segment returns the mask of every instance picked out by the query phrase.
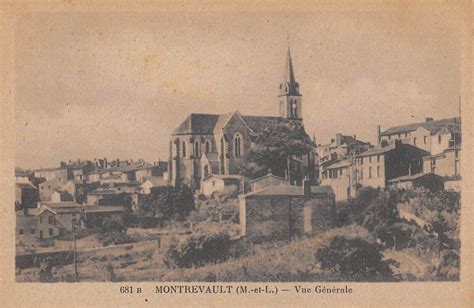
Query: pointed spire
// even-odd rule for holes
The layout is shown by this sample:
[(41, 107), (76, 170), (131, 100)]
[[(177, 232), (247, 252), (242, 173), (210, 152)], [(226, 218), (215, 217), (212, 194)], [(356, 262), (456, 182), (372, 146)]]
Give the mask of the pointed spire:
[(287, 58), (285, 70), (284, 79), (283, 81), (291, 86), (295, 84), (296, 80), (295, 81), (295, 76), (293, 67), (290, 49), (289, 45), (288, 47), (287, 52)]

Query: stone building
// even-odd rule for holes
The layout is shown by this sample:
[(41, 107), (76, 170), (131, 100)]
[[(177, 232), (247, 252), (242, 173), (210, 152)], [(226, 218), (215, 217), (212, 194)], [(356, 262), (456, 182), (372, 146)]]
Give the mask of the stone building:
[(459, 117), (445, 119), (435, 120), (432, 118), (426, 118), (425, 122), (416, 123), (392, 127), (380, 133), (380, 125), (377, 131), (379, 143), (383, 146), (392, 143), (396, 140), (401, 140), (402, 143), (412, 145), (420, 148), (430, 153), (430, 155), (436, 155), (441, 153), (447, 149), (461, 144), (461, 118)]
[[(179, 185), (183, 183), (189, 185), (194, 189), (200, 189), (201, 180), (212, 174), (225, 175), (233, 175), (238, 174), (247, 154), (252, 145), (252, 137), (259, 133), (268, 125), (286, 125), (290, 123), (302, 126), (302, 96), (299, 89), (299, 84), (296, 80), (293, 67), (291, 55), (289, 49), (288, 51), (284, 79), (279, 88), (278, 102), (279, 116), (246, 116), (237, 111), (225, 114), (191, 114), (173, 131), (169, 145), (169, 176), (173, 185)], [(298, 160), (307, 167), (307, 170), (315, 170), (309, 165), (314, 165), (314, 153), (309, 153)]]
[(398, 141), (386, 147), (376, 147), (350, 158), (334, 162), (333, 164), (326, 166), (322, 172), (321, 185), (330, 185), (333, 189), (336, 197), (336, 201), (340, 201), (355, 197), (359, 187), (367, 187), (382, 188), (387, 186), (389, 180), (404, 176), (409, 176), (423, 172), (423, 157), (429, 155), (429, 153), (417, 147)]
[(303, 186), (293, 186), (286, 184), (281, 184), (239, 196), (240, 208), (240, 229), (241, 236), (245, 236), (254, 241), (277, 240), (282, 240), (289, 239), (295, 236), (314, 233), (318, 228), (318, 220), (316, 207), (323, 205), (334, 206), (334, 198), (331, 188), (319, 186), (313, 187), (309, 186), (309, 181), (304, 181)]

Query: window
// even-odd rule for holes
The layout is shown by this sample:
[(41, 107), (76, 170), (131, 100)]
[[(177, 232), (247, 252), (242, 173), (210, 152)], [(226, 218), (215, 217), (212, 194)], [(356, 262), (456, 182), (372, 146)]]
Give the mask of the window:
[(399, 132), (398, 136), (399, 140), (401, 138), (401, 134)]
[(391, 135), (389, 135), (388, 137), (389, 141), (391, 139)]
[(39, 223), (42, 224), (42, 216), (40, 216), (39, 219)]
[(186, 157), (186, 144), (184, 140), (182, 143), (182, 156), (185, 157)]
[(19, 233), (20, 235), (24, 234), (24, 230), (23, 229), (19, 229)]
[(210, 153), (211, 148), (211, 144), (209, 140), (206, 140), (205, 143), (205, 152), (206, 154)]
[(34, 235), (35, 233), (35, 229), (33, 228), (34, 229), (30, 229), (30, 234)]
[(49, 228), (48, 231), (48, 233), (50, 237), (54, 235), (54, 232), (52, 228)]
[(377, 155), (377, 162), (380, 162), (380, 155)]
[(344, 170), (340, 169), (340, 175), (342, 178), (343, 171)]
[(369, 156), (369, 165), (371, 162), (371, 156)]
[(200, 156), (200, 145), (198, 140), (196, 140), (194, 144), (194, 157), (196, 157), (196, 158)]
[(48, 216), (48, 224), (53, 224), (53, 216)]
[(405, 137), (408, 137), (408, 133), (405, 133)]
[(74, 218), (72, 220), (72, 225), (76, 225), (77, 220)]
[(442, 139), (440, 134), (439, 136), (438, 134), (438, 143), (441, 144), (441, 139)]
[(416, 136), (413, 140), (413, 145), (416, 146), (417, 137), (416, 139)]
[(377, 178), (380, 177), (380, 166), (377, 166), (377, 170), (376, 173), (377, 171), (376, 176)]
[(372, 167), (369, 167), (368, 172), (368, 177), (371, 178), (372, 176)]
[(360, 164), (363, 165), (364, 159), (362, 157), (360, 160)]
[(427, 144), (427, 136), (424, 136), (424, 144)]
[(242, 155), (242, 154), (243, 136), (238, 132), (234, 135), (234, 156), (237, 157), (241, 157)]

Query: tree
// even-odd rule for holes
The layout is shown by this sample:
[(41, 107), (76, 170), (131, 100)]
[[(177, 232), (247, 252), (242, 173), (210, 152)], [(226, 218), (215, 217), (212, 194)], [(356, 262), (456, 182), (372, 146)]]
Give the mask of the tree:
[(331, 241), (329, 245), (318, 249), (315, 254), (316, 261), (319, 262), (322, 270), (333, 272), (341, 276), (345, 279), (355, 281), (362, 281), (389, 280), (392, 276), (392, 272), (389, 266), (390, 262), (383, 260), (383, 256), (380, 252), (378, 246), (359, 238), (352, 239), (340, 236), (336, 236)]
[(139, 215), (142, 217), (154, 217), (158, 214), (162, 215), (165, 218), (170, 218), (176, 215), (183, 217), (187, 216), (194, 208), (194, 197), (190, 188), (185, 185), (181, 185), (181, 187), (176, 187), (170, 186), (153, 188), (150, 193), (139, 200)]
[(310, 138), (306, 133), (302, 124), (294, 121), (284, 120), (276, 122), (269, 122), (264, 127), (253, 139), (254, 145), (246, 155), (244, 164), (241, 167), (241, 173), (250, 178), (257, 178), (267, 174), (268, 170), (271, 170), (273, 174), (283, 177), (285, 176), (285, 170), (290, 169), (292, 164), (291, 157), (305, 155), (311, 152), (314, 148), (314, 144)]

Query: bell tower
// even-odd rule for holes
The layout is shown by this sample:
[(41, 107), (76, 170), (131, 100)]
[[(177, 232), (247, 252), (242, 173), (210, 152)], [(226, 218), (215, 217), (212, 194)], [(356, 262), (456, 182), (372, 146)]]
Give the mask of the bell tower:
[(280, 117), (285, 118), (291, 119), (302, 120), (302, 97), (299, 90), (299, 83), (296, 81), (291, 56), (290, 49), (288, 46), (287, 57), (285, 67), (284, 77), (281, 84), (279, 89), (280, 93), (278, 96), (279, 104)]

